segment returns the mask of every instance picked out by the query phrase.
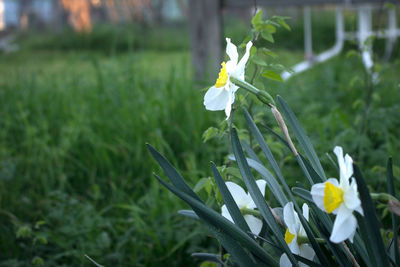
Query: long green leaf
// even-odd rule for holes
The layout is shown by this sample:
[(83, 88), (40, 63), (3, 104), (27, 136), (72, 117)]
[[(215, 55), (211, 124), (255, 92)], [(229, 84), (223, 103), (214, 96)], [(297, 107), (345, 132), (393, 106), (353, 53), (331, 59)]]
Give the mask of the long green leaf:
[(295, 156), (302, 170), (310, 184), (311, 185), (315, 184), (314, 183), (313, 179), (312, 179), (310, 174), (301, 157), (300, 154), (298, 154)]
[(239, 139), (237, 134), (236, 129), (232, 129), (231, 138), (233, 150), (240, 172), (248, 190), (253, 200), (260, 212), (262, 216), (272, 231), (287, 255), (289, 259), (294, 266), (298, 266), (298, 264), (285, 241), (282, 233), (271, 211), (258, 187), (247, 163), (247, 161), (241, 147)]
[(205, 253), (192, 253), (191, 256), (199, 259), (203, 261), (213, 262), (223, 265), (225, 264), (221, 261), (221, 255), (217, 254)]
[(305, 200), (309, 202), (313, 202), (312, 197), (309, 191), (299, 187), (293, 187), (292, 189), (293, 193)]
[(356, 218), (357, 218), (359, 230), (360, 234), (361, 234), (359, 238), (361, 238), (366, 247), (367, 252), (369, 256), (368, 258), (369, 260), (367, 261), (370, 265), (371, 266), (377, 267), (378, 266), (376, 262), (377, 259), (375, 258), (374, 253), (372, 246), (372, 242), (370, 239), (370, 235), (367, 228), (365, 218), (361, 215), (357, 213), (355, 213)]
[(234, 224), (196, 199), (173, 186), (167, 183), (156, 175), (155, 174), (156, 179), (169, 190), (189, 204), (199, 217), (211, 227), (212, 232), (221, 243), (222, 245), (241, 266), (251, 266), (256, 264), (242, 248), (245, 248), (267, 264), (271, 266), (277, 266), (277, 262), (261, 247), (251, 238)]
[(271, 129), (271, 128), (264, 124), (261, 124), (264, 128), (274, 136), (286, 146), (289, 150), (291, 149), (290, 146), (286, 140), (280, 135)]
[(378, 266), (389, 266), (389, 261), (385, 250), (385, 246), (382, 239), (380, 232), (380, 225), (376, 215), (375, 207), (372, 200), (368, 189), (360, 170), (357, 165), (353, 164), (354, 170), (354, 176), (356, 179), (364, 215), (366, 226), (371, 243), (371, 246)]
[(211, 165), (212, 171), (218, 188), (223, 200), (233, 220), (238, 227), (243, 231), (247, 233), (250, 233), (251, 231), (242, 214), (241, 213), (239, 208), (233, 198), (224, 181), (222, 177), (218, 171), (214, 163), (212, 161)]
[(281, 106), (286, 119), (291, 127), (295, 136), (304, 152), (311, 164), (315, 171), (319, 174), (322, 179), (326, 180), (326, 177), (324, 171), (317, 155), (311, 143), (304, 130), (297, 119), (293, 112), (287, 104), (282, 97), (278, 96), (278, 101)]
[(191, 218), (198, 220), (200, 220), (200, 219), (197, 215), (193, 210), (180, 210), (179, 209), (178, 214)]
[(251, 147), (246, 143), (248, 142), (242, 141), (242, 144), (250, 158), (260, 163), (261, 163), (260, 159), (258, 157)]
[[(391, 254), (394, 259), (396, 264), (400, 266), (400, 259), (398, 245), (398, 233), (399, 223), (398, 218), (393, 212), (392, 215), (392, 224), (393, 236), (392, 245), (390, 250)], [(392, 157), (388, 158), (387, 169), (387, 177), (388, 193), (392, 195), (394, 197), (396, 197), (395, 190), (394, 182)]]
[(275, 159), (274, 158), (270, 149), (266, 143), (260, 131), (255, 124), (253, 120), (247, 110), (243, 109), (243, 112), (247, 123), (250, 130), (251, 131), (260, 147), (275, 173), (279, 179), (285, 191), (288, 195), (290, 200), (291, 199), (294, 203), (296, 206), (298, 202), (295, 202), (293, 195), (283, 176), (283, 175)]
[(201, 200), (186, 183), (183, 178), (167, 159), (163, 156), (155, 149), (149, 144), (146, 144), (146, 145), (153, 157), (158, 163), (161, 167), (174, 186), (178, 188), (180, 190), (201, 202), (203, 202)]
[(325, 181), (319, 176), (319, 175), (305, 158), (299, 152), (299, 155), (310, 176), (314, 183), (321, 183)]

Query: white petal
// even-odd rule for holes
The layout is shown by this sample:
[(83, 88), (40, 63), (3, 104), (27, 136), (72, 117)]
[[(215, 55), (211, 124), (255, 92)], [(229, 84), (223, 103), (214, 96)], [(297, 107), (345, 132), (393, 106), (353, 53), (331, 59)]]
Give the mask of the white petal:
[(229, 93), (229, 97), (227, 103), (226, 101), (225, 111), (226, 117), (227, 115), (226, 120), (230, 117), (230, 115), (232, 107), (232, 94), (234, 97), (234, 93), (230, 92)]
[[(309, 220), (309, 208), (307, 204), (305, 202), (302, 207), (303, 215), (308, 222)], [(299, 221), (300, 228), (298, 232), (298, 235), (303, 236), (307, 236), (307, 235), (302, 224), (301, 225), (301, 221)]]
[(250, 50), (253, 44), (250, 40), (246, 45), (246, 51), (245, 53), (237, 65), (234, 75), (238, 78), (244, 80), (245, 68), (247, 62), (249, 58), (250, 52)]
[[(265, 196), (265, 189), (266, 183), (265, 181), (261, 179), (256, 181), (257, 185), (263, 196)], [(250, 195), (249, 193), (248, 196), (251, 200), (251, 201), (248, 205), (247, 207), (250, 209), (255, 209), (256, 207), (256, 205)]]
[[(240, 88), (234, 84), (233, 83), (229, 81), (229, 90), (234, 93)], [(233, 103), (235, 99), (233, 97), (232, 102)]]
[(308, 222), (309, 220), (309, 208), (307, 204), (305, 202), (302, 207), (303, 215)]
[(356, 231), (357, 225), (357, 221), (352, 212), (351, 210), (347, 209), (345, 205), (341, 205), (338, 210), (338, 212), (335, 220), (330, 238), (330, 241), (334, 243), (340, 243), (347, 239), (348, 239), (352, 242), (353, 242), (353, 238)]
[(232, 45), (231, 40), (230, 38), (226, 38), (227, 45), (226, 48), (226, 52), (230, 59), (230, 61), (232, 61), (235, 66), (237, 65), (238, 57), (237, 47), (233, 44)]
[(311, 193), (314, 203), (322, 210), (326, 211), (325, 209), (324, 202), (323, 197), (324, 199), (324, 193), (326, 182), (328, 182), (329, 182), (336, 186), (339, 186), (337, 179), (333, 178), (329, 178), (327, 181), (323, 183), (314, 184), (311, 189)]
[(279, 266), (282, 267), (291, 267), (292, 265), (292, 264), (289, 259), (287, 255), (288, 254), (282, 254), (280, 258)]
[(249, 200), (249, 197), (242, 187), (232, 182), (226, 182), (226, 185), (233, 198), (237, 205), (238, 205), (239, 209), (243, 207), (248, 205), (251, 200), (251, 197)]
[(333, 149), (335, 150), (333, 150), (337, 157), (338, 158), (339, 166), (339, 168), (341, 163), (339, 162), (341, 158), (342, 160), (343, 158), (343, 150), (341, 146), (337, 146)]
[(364, 216), (363, 210), (361, 205), (359, 206), (354, 210), (356, 211), (362, 215)]
[(300, 224), (299, 219), (297, 214), (294, 210), (294, 206), (292, 202), (288, 202), (284, 207), (283, 212), (284, 217), (284, 221), (290, 232), (296, 236), (297, 236), (297, 234), (300, 229)]
[(343, 181), (344, 182), (346, 177), (345, 176), (346, 171), (346, 167), (343, 155), (343, 151), (342, 147), (338, 146), (337, 145), (334, 149), (334, 153), (336, 154), (339, 166), (340, 177), (341, 185)]
[(232, 222), (234, 222), (228, 210), (226, 205), (223, 205), (221, 209), (221, 215), (227, 219)]
[(235, 62), (231, 60), (229, 60), (228, 62), (227, 60), (225, 67), (226, 65), (226, 71), (228, 75), (228, 80), (230, 77), (235, 71), (237, 67), (237, 62)]
[(345, 204), (348, 209), (353, 210), (357, 209), (360, 205), (361, 207), (361, 202), (358, 196), (357, 185), (354, 181), (353, 182), (347, 189), (344, 193), (343, 198)]
[(258, 235), (260, 234), (262, 227), (262, 221), (254, 216), (252, 215), (244, 215), (244, 218), (248, 225), (250, 229), (253, 234)]
[[(298, 255), (302, 256), (302, 257), (312, 261), (315, 255), (315, 253), (311, 246), (310, 246), (307, 244), (302, 244), (300, 247), (300, 254)], [(299, 262), (299, 266), (301, 267), (305, 267), (309, 265), (307, 265)]]
[(353, 174), (353, 161), (351, 157), (347, 154), (346, 154), (344, 159), (346, 168), (345, 176), (348, 180)]
[(289, 249), (290, 249), (293, 254), (299, 255), (300, 251), (300, 250), (297, 240), (297, 235), (290, 244), (288, 244)]
[(323, 201), (325, 187), (325, 183), (316, 183), (318, 184), (314, 184), (311, 189), (311, 194), (313, 201), (320, 209), (325, 211), (325, 209)]
[(256, 183), (263, 196), (265, 196), (266, 181), (261, 179), (259, 180), (257, 180)]
[(204, 104), (207, 110), (215, 111), (218, 110), (224, 110), (228, 101), (229, 101), (229, 92), (227, 91), (223, 88), (218, 88), (214, 86), (207, 91), (207, 92), (204, 97)]

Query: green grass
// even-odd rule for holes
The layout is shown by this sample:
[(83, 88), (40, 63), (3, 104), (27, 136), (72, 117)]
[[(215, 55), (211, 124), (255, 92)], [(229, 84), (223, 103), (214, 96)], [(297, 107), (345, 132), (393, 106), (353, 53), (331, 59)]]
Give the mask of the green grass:
[[(222, 120), (223, 115), (205, 111), (202, 102), (203, 93), (193, 87), (188, 69), (189, 61), (187, 52), (139, 52), (111, 57), (91, 52), (67, 52), (23, 51), (19, 54), (2, 55), (0, 70), (1, 118), (0, 143), (0, 215), (1, 219), (0, 236), (1, 262), (26, 265), (36, 256), (42, 257), (48, 266), (61, 265), (85, 266), (90, 265), (83, 255), (87, 254), (107, 266), (119, 265), (154, 266), (166, 261), (176, 266), (192, 264), (187, 249), (192, 250), (205, 241), (197, 224), (178, 215), (176, 211), (184, 207), (180, 201), (159, 188), (152, 175), (156, 165), (145, 148), (145, 143), (149, 142), (163, 152), (185, 175), (192, 185), (209, 170), (209, 160), (221, 158), (222, 154), (210, 146), (202, 146), (201, 133), (215, 121)], [(35, 224), (39, 221), (46, 222), (36, 230)], [(42, 237), (48, 240), (42, 244)]]

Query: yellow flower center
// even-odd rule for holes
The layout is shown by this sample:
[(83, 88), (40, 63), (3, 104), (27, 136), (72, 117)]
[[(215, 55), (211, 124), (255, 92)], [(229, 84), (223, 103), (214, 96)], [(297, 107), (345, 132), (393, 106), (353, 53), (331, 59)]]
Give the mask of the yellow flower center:
[(222, 62), (221, 66), (222, 66), (220, 71), (219, 73), (218, 80), (217, 78), (215, 86), (218, 88), (225, 86), (226, 82), (227, 84), (228, 76), (226, 70), (226, 63), (224, 62)]
[(343, 190), (329, 182), (326, 182), (324, 193), (323, 201), (325, 209), (326, 209), (327, 213), (330, 213), (334, 211), (343, 201)]
[(289, 244), (292, 242), (295, 237), (295, 235), (290, 232), (289, 229), (290, 228), (287, 228), (285, 233), (285, 237), (284, 238), (286, 243)]

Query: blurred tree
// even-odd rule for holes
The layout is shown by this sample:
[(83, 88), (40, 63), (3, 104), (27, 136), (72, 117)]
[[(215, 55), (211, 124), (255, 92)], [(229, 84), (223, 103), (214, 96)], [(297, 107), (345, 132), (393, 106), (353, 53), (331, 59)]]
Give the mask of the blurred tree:
[[(222, 0), (189, 0), (189, 12), (190, 34), (191, 41), (192, 63), (194, 67), (195, 74), (194, 72), (195, 79), (200, 80), (206, 79), (210, 80), (215, 78), (214, 74), (218, 72), (221, 62), (221, 53), (222, 21), (221, 14)], [(206, 73), (208, 69), (210, 72)]]

